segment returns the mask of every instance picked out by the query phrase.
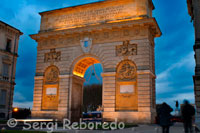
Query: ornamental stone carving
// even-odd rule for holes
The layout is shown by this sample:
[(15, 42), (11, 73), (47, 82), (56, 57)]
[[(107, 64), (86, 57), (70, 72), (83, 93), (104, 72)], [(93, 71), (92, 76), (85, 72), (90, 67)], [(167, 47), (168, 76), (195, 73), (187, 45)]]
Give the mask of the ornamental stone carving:
[(56, 52), (56, 50), (55, 49), (51, 49), (49, 53), (45, 53), (45, 57), (44, 62), (49, 62), (60, 61), (61, 59), (61, 52)]
[(125, 41), (124, 40), (123, 45), (116, 46), (116, 56), (126, 56), (137, 55), (137, 45), (135, 44), (130, 44), (130, 41)]
[(47, 96), (50, 101), (52, 101), (56, 99), (56, 96), (54, 95), (49, 95)]
[(81, 43), (80, 41), (82, 49), (84, 53), (89, 53), (92, 45), (92, 40), (93, 39), (86, 37), (82, 40), (81, 39)]
[(46, 70), (45, 75), (45, 84), (53, 84), (58, 82), (59, 76), (59, 71), (55, 66), (51, 66), (53, 67), (50, 67)]
[(136, 78), (136, 67), (134, 63), (132, 61), (128, 60), (125, 60), (123, 61), (118, 65), (117, 70), (117, 74), (116, 76), (117, 80), (123, 80), (127, 81), (132, 80)]

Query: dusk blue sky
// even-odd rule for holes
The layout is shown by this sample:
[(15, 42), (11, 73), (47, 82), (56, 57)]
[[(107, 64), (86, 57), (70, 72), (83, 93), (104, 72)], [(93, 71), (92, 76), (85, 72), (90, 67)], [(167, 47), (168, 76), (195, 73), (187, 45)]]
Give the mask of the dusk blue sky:
[[(187, 7), (186, 0), (153, 0), (155, 7), (153, 14), (157, 21), (163, 34), (160, 38), (156, 38), (155, 42), (156, 70), (157, 79), (156, 84), (157, 99), (157, 103), (161, 103), (164, 101), (168, 103), (173, 106), (175, 104), (174, 100), (178, 100), (181, 102), (185, 99), (187, 99), (194, 103), (194, 99), (193, 82), (192, 76), (194, 75), (194, 65), (195, 67), (193, 47), (194, 43), (194, 30), (193, 25), (190, 21), (191, 19), (187, 12)], [(17, 64), (16, 81), (15, 91), (14, 98), (14, 106), (25, 107), (32, 107), (33, 94), (34, 84), (34, 79), (36, 63), (37, 46), (36, 42), (29, 37), (30, 34), (34, 34), (39, 31), (40, 23), (40, 15), (37, 13), (44, 11), (86, 3), (98, 1), (99, 0), (8, 0), (1, 0), (0, 9), (0, 20), (5, 22), (21, 30), (25, 34), (20, 38), (19, 49), (19, 56)], [(96, 69), (97, 72), (101, 71), (101, 67), (97, 65)], [(98, 80), (94, 80), (94, 82), (98, 83)]]

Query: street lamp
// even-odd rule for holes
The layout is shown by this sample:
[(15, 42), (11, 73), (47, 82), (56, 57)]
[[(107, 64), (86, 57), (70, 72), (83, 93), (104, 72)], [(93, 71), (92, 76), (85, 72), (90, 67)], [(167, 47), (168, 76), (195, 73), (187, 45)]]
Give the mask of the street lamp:
[(13, 110), (14, 112), (18, 112), (19, 110), (16, 106)]

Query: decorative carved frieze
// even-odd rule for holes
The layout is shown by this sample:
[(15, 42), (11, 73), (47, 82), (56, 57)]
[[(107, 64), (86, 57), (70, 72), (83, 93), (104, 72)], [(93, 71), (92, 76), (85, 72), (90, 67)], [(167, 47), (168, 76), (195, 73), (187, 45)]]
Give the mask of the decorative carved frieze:
[(123, 35), (125, 36), (129, 36), (130, 35), (130, 31), (126, 29), (126, 30), (123, 31)]
[(60, 61), (61, 59), (61, 52), (60, 51), (58, 52), (57, 53), (55, 49), (51, 49), (49, 53), (45, 53), (45, 57), (44, 62), (49, 62)]
[(58, 69), (54, 66), (53, 66), (51, 67), (50, 67), (46, 70), (45, 75), (45, 84), (54, 84), (58, 82), (59, 78), (59, 73)]
[(137, 55), (137, 44), (130, 44), (130, 41), (125, 41), (124, 40), (123, 45), (116, 46), (116, 56), (126, 56)]
[(103, 38), (107, 39), (108, 37), (109, 39), (109, 32), (104, 32), (103, 34)]
[[(38, 48), (39, 50), (44, 49), (55, 48), (61, 48), (67, 46), (76, 46), (82, 41), (86, 38), (92, 39), (92, 42), (96, 44), (105, 43), (115, 41), (129, 40), (133, 40), (135, 38), (140, 38), (143, 31), (145, 33), (143, 29), (138, 28), (134, 28), (126, 29), (128, 28), (125, 28), (121, 29), (117, 29), (113, 30), (107, 29), (100, 31), (91, 32), (83, 33), (68, 34), (64, 34), (64, 30), (61, 36), (57, 35), (57, 37), (51, 38), (50, 34), (49, 37), (43, 40), (37, 42), (39, 43)], [(47, 34), (46, 36), (48, 36)]]
[(119, 64), (117, 68), (117, 72), (116, 76), (117, 80), (123, 80), (127, 81), (132, 80), (136, 78), (136, 67), (134, 63), (132, 61), (128, 60), (125, 60), (123, 61)]

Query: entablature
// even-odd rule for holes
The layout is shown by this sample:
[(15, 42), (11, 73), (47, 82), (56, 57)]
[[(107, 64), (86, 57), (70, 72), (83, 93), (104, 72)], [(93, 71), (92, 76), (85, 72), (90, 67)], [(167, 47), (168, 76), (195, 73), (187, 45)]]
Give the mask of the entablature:
[(81, 40), (86, 37), (92, 38), (94, 44), (109, 42), (118, 41), (122, 41), (119, 39), (124, 39), (128, 40), (135, 39), (141, 39), (149, 37), (148, 32), (149, 28), (151, 31), (152, 37), (157, 37), (161, 36), (161, 32), (159, 28), (155, 19), (153, 18), (146, 18), (144, 19), (140, 19), (132, 21), (113, 23), (105, 24), (89, 26), (85, 27), (76, 28), (58, 31), (52, 31), (40, 33), (33, 35), (31, 35), (32, 38), (38, 42), (38, 49), (45, 49), (45, 47), (52, 48), (57, 47), (62, 47), (68, 45), (72, 46), (81, 44), (80, 43), (80, 39)]

